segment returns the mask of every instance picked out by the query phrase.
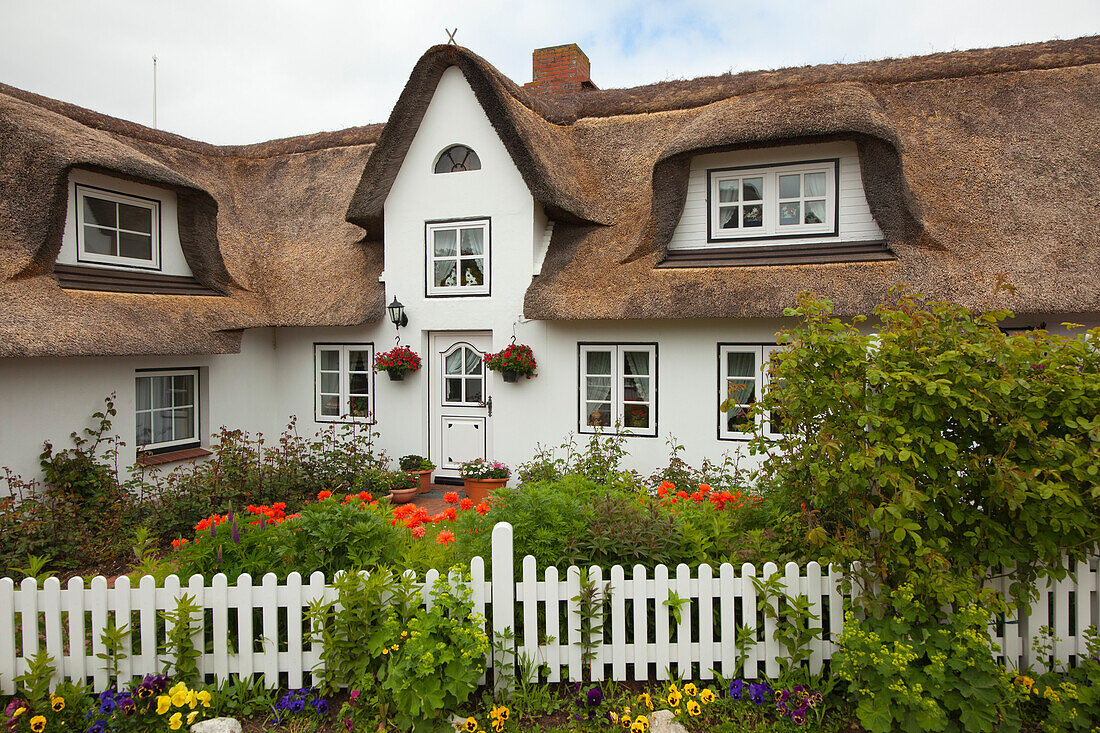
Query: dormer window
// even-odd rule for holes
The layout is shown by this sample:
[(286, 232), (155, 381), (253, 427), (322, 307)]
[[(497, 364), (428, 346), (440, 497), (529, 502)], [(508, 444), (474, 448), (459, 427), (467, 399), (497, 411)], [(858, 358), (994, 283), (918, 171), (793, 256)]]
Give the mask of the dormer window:
[(77, 243), (77, 261), (158, 270), (160, 269), (160, 201), (149, 199), (83, 185), (76, 185)]
[(837, 192), (839, 185), (839, 160), (833, 159), (750, 167), (708, 169), (709, 192), (708, 201), (709, 234), (708, 241), (770, 239), (823, 236), (835, 236), (837, 232)]
[(453, 145), (442, 152), (436, 162), (434, 172), (438, 174), (443, 173), (474, 171), (481, 169), (480, 159), (474, 150), (464, 145)]

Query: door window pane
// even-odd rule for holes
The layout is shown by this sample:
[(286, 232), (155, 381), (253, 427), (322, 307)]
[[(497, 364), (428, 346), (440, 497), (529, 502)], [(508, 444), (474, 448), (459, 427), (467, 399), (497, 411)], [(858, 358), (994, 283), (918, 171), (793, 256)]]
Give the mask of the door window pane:
[(451, 403), (458, 403), (463, 401), (463, 391), (462, 386), (463, 380), (459, 378), (447, 378), (445, 381), (445, 401)]
[(483, 380), (480, 378), (468, 378), (466, 381), (466, 387), (465, 402), (470, 403), (480, 403), (483, 399)]
[(476, 350), (463, 348), (464, 355), (465, 371), (466, 374), (478, 374), (482, 373), (483, 361), (481, 356)]

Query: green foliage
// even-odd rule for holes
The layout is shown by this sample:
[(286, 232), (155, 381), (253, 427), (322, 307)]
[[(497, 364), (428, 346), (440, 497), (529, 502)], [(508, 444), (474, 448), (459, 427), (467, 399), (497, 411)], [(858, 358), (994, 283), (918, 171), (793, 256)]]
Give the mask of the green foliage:
[(212, 717), (222, 717), (247, 718), (272, 710), (274, 694), (266, 688), (264, 675), (243, 678), (238, 675), (233, 675), (215, 688), (212, 695)]
[(955, 732), (1008, 731), (1019, 729), (1010, 677), (993, 659), (997, 649), (987, 634), (992, 612), (985, 604), (993, 600), (990, 593), (976, 594), (978, 601), (959, 608), (940, 623), (930, 623), (933, 614), (915, 599), (913, 587), (904, 585), (890, 594), (890, 613), (877, 623), (867, 625), (849, 611), (833, 664), (837, 675), (849, 684), (849, 692), (858, 702), (856, 712), (861, 724), (873, 733), (896, 731), (951, 731)]
[[(791, 687), (797, 684), (804, 684), (816, 689), (820, 688), (820, 680), (813, 678), (809, 670), (812, 643), (821, 636), (820, 617), (811, 611), (809, 599), (804, 595), (791, 595), (787, 593), (783, 573), (777, 571), (767, 578), (751, 577), (758, 596), (757, 605), (760, 612), (775, 623), (773, 638), (786, 652), (779, 660), (780, 671), (776, 682), (783, 687)], [(816, 628), (812, 622), (818, 622)]]
[(125, 624), (121, 627), (116, 627), (116, 618), (112, 615), (100, 635), (100, 641), (104, 648), (104, 652), (96, 654), (96, 657), (104, 660), (109, 680), (119, 683), (119, 663), (127, 657), (123, 651), (124, 645), (131, 632), (129, 625)]
[(168, 627), (164, 647), (166, 655), (170, 658), (165, 665), (165, 675), (171, 668), (173, 676), (182, 682), (192, 681), (198, 678), (198, 662), (203, 652), (196, 645), (193, 638), (200, 628), (202, 607), (197, 604), (195, 596), (184, 594), (176, 599), (175, 609), (171, 611), (162, 611), (161, 615)]
[[(1061, 731), (1082, 733), (1094, 731), (1100, 724), (1100, 637), (1094, 625), (1082, 631), (1086, 641), (1086, 655), (1075, 667), (1068, 669), (1055, 664), (1053, 669), (1034, 678), (1028, 675), (1015, 675), (1013, 687), (1017, 694), (1017, 701), (1024, 721), (1048, 733)], [(1044, 657), (1043, 650), (1050, 650), (1057, 640), (1049, 627), (1043, 627), (1034, 645), (1040, 658)]]
[[(891, 589), (909, 581), (920, 599), (936, 607), (969, 600), (970, 587), (953, 581), (959, 576), (983, 578), (1000, 566), (1015, 568), (1017, 597), (1023, 597), (1041, 574), (1062, 575), (1063, 559), (1080, 560), (1097, 550), (1100, 513), (1100, 329), (1072, 339), (1040, 331), (1008, 336), (996, 327), (1007, 311), (975, 314), (957, 305), (925, 302), (915, 295), (900, 291), (896, 301), (875, 309), (881, 324), (876, 335), (863, 334), (857, 326), (831, 317), (831, 303), (804, 296), (789, 313), (802, 321), (779, 337), (789, 347), (775, 356), (770, 367), (773, 387), (757, 408), (783, 415), (790, 432), (781, 452), (771, 450), (763, 468), (766, 482), (783, 488), (790, 509), (810, 497), (809, 533), (835, 563), (863, 562), (857, 578), (868, 612), (879, 615), (875, 588)], [(752, 443), (757, 453), (773, 448), (771, 441), (761, 434)]]
[(559, 481), (569, 476), (581, 477), (611, 489), (619, 489), (638, 492), (644, 492), (644, 486), (637, 473), (622, 469), (622, 461), (628, 455), (621, 423), (616, 425), (612, 432), (604, 433), (599, 430), (590, 436), (583, 450), (578, 449), (575, 438), (572, 434), (556, 450), (538, 445), (531, 461), (520, 465), (516, 471), (521, 483), (549, 483)]
[(437, 467), (428, 458), (414, 454), (403, 456), (399, 459), (399, 466), (402, 471), (434, 470)]
[(56, 669), (53, 657), (47, 654), (46, 649), (40, 649), (37, 653), (26, 660), (26, 672), (14, 678), (20, 696), (29, 701), (31, 710), (40, 710), (44, 708), (44, 702), (48, 697)]
[(452, 729), (443, 714), (464, 704), (476, 687), (484, 668), (484, 657), (490, 648), (484, 630), (484, 619), (473, 613), (468, 586), (463, 583), (452, 584), (445, 576), (432, 585), (432, 608), (419, 607), (406, 625), (400, 624), (398, 616), (391, 616), (386, 623), (390, 633), (401, 641), (391, 647), (393, 652), (388, 673), (381, 682), (395, 703), (395, 722), (400, 730), (423, 731)]
[(580, 567), (579, 572), (579, 593), (569, 600), (577, 604), (581, 637), (574, 643), (580, 648), (582, 667), (582, 679), (590, 679), (590, 664), (596, 657), (596, 650), (603, 640), (603, 623), (606, 613), (605, 602), (610, 594), (610, 582), (605, 582), (602, 587), (593, 579), (588, 567)]

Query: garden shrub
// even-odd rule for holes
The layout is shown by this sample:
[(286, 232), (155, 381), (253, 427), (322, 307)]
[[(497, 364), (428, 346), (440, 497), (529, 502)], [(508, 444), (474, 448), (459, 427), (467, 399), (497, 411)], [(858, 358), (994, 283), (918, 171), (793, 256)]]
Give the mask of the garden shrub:
[[(880, 325), (875, 335), (831, 316), (832, 304), (804, 294), (788, 313), (802, 322), (779, 336), (787, 348), (772, 357), (771, 389), (754, 409), (782, 416), (789, 434), (780, 442), (758, 433), (751, 449), (769, 454), (762, 467), (762, 482), (786, 517), (795, 519), (828, 560), (849, 568), (866, 621), (850, 623), (841, 659), (860, 702), (860, 722), (874, 730), (890, 729), (893, 704), (940, 730), (989, 730), (998, 719), (1011, 719), (984, 626), (1003, 601), (979, 590), (995, 573), (1012, 572), (1014, 599), (1030, 600), (1038, 577), (1064, 577), (1064, 565), (1097, 552), (1100, 517), (1100, 329), (1067, 338), (1039, 330), (1009, 336), (998, 328), (1008, 311), (975, 314), (955, 304), (927, 303), (917, 295), (895, 290), (896, 300), (875, 309)], [(889, 675), (882, 670), (894, 663), (879, 653), (879, 669), (863, 661), (877, 646), (898, 644), (920, 651)]]

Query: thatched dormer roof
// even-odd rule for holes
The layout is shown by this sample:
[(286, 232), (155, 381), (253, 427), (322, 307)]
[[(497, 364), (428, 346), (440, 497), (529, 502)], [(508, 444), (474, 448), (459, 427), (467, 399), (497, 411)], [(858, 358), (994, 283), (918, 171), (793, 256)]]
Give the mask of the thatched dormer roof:
[[(867, 313), (891, 285), (905, 283), (930, 296), (978, 307), (988, 305), (995, 277), (1003, 272), (1018, 291), (1010, 307), (1021, 313), (1100, 312), (1100, 238), (1096, 224), (1100, 190), (1100, 37), (893, 60), (743, 73), (617, 90), (584, 90), (557, 97), (531, 95), (466, 48), (438, 45), (422, 56), (387, 123), (244, 146), (212, 146), (0, 85), (0, 356), (208, 353), (238, 350), (242, 329), (267, 326), (353, 325), (379, 319), (383, 313), (381, 232), (385, 199), (442, 72), (451, 65), (460, 67), (534, 196), (557, 223), (541, 273), (527, 290), (526, 316), (545, 319), (716, 317), (775, 317), (807, 288), (832, 298), (841, 314)], [(890, 261), (754, 267), (658, 268), (684, 205), (689, 160), (699, 153), (837, 139), (856, 142), (869, 205), (896, 259)], [(65, 214), (65, 182), (75, 167), (171, 188), (180, 200), (181, 241), (196, 279), (218, 296), (143, 295), (61, 289), (52, 274)]]

